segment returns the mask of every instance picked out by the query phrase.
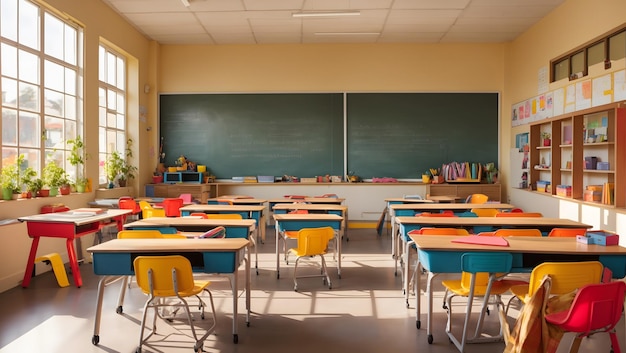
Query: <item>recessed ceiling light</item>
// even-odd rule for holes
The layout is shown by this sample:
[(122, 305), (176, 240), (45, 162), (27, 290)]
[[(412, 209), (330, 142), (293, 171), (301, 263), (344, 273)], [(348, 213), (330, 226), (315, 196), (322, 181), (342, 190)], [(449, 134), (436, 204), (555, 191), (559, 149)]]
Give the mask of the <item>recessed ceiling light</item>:
[(318, 11), (314, 12), (300, 12), (292, 13), (292, 17), (298, 18), (303, 17), (328, 17), (349, 16), (356, 16), (360, 15), (360, 11)]

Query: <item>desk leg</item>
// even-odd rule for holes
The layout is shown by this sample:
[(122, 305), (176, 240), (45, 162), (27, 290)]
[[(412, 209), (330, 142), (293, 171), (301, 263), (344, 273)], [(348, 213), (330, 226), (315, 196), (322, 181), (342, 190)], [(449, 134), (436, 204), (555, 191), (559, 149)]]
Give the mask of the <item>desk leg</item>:
[(342, 248), (341, 231), (340, 229), (337, 233), (337, 254), (338, 258), (337, 259), (337, 263), (338, 277), (341, 278), (341, 266)]
[(396, 259), (396, 241), (395, 236), (396, 232), (395, 230), (396, 228), (395, 219), (392, 214), (392, 216), (390, 216), (391, 230), (391, 250), (392, 258)]
[(279, 266), (280, 261), (279, 256), (280, 258), (279, 251), (279, 224), (277, 221), (275, 224), (275, 234), (276, 242), (275, 240), (276, 252), (276, 276), (278, 280), (280, 277), (279, 273), (279, 269), (280, 265)]
[(421, 328), (421, 286), (420, 279), (421, 269), (421, 265), (418, 258), (416, 261), (416, 265), (415, 288), (415, 293), (416, 301), (415, 305), (416, 315), (416, 325), (417, 329)]
[(103, 276), (100, 280), (98, 284), (97, 300), (96, 305), (96, 310), (94, 324), (94, 328), (92, 340), (92, 345), (98, 345), (99, 341), (99, 332), (101, 320), (101, 315), (104, 287), (105, 289), (108, 276)]
[(66, 246), (68, 254), (70, 266), (75, 284), (78, 289), (82, 286), (82, 280), (78, 264), (77, 256), (75, 250), (73, 240), (68, 238), (66, 241)]
[(250, 261), (247, 261), (246, 264), (245, 276), (246, 280), (245, 282), (246, 302), (246, 326), (250, 326), (251, 301), (251, 284)]
[(22, 283), (22, 288), (27, 288), (29, 285), (31, 279), (34, 266), (34, 261), (36, 257), (37, 250), (40, 237), (34, 236), (32, 242), (31, 247), (27, 264), (25, 272)]
[(437, 274), (435, 274), (429, 271), (428, 273), (427, 286), (426, 290), (427, 294), (428, 301), (427, 310), (427, 326), (428, 344), (432, 344), (433, 340), (432, 329), (432, 318), (433, 304), (432, 285), (432, 281)]

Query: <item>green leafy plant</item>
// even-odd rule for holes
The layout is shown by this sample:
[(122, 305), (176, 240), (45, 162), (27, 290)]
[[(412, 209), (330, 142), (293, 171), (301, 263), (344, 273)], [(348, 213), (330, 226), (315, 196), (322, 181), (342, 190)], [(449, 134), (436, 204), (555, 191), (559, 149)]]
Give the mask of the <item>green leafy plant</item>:
[(87, 186), (88, 180), (85, 176), (84, 164), (89, 157), (85, 150), (85, 146), (83, 140), (79, 134), (75, 139), (71, 139), (66, 141), (68, 145), (72, 146), (68, 160), (71, 164), (77, 168), (76, 172), (76, 176), (75, 183), (77, 187), (82, 187)]
[(24, 155), (19, 155), (14, 163), (2, 167), (0, 175), (0, 185), (3, 190), (11, 190), (12, 193), (20, 193), (23, 180), (21, 177), (20, 167), (23, 163), (24, 159)]
[(43, 189), (44, 185), (44, 183), (43, 179), (39, 178), (34, 178), (29, 181), (28, 186), (28, 190), (32, 193), (33, 197), (35, 197), (39, 191)]
[(105, 162), (104, 167), (105, 172), (108, 182), (112, 182), (121, 174), (123, 165), (125, 164), (119, 152), (115, 151), (110, 154)]
[(45, 166), (42, 172), (42, 177), (44, 184), (52, 188), (57, 188), (67, 183), (67, 177), (66, 173), (64, 169), (57, 165), (55, 161), (49, 161)]
[(128, 179), (134, 178), (137, 171), (137, 167), (131, 164), (130, 165), (130, 160), (133, 156), (132, 150), (131, 148), (133, 143), (133, 139), (128, 139), (126, 145), (125, 154), (121, 164), (119, 180), (121, 181), (125, 181)]

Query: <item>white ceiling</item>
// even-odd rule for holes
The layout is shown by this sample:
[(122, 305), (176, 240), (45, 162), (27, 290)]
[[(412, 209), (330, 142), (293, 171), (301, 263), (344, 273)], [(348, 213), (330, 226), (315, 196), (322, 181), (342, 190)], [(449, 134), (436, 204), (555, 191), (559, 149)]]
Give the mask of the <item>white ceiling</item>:
[[(510, 42), (566, 0), (188, 0), (190, 6), (186, 7), (183, 0), (103, 0), (149, 38), (163, 44), (276, 44), (299, 43), (417, 43)], [(293, 18), (291, 13), (303, 11), (340, 11), (353, 10), (361, 11), (359, 16)]]

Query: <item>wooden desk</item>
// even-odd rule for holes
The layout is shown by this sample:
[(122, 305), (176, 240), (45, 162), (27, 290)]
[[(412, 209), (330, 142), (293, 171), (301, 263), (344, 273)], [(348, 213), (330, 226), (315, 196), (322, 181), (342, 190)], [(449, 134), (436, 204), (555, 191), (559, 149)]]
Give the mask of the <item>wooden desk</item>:
[(329, 226), (336, 230), (336, 242), (337, 264), (338, 276), (341, 277), (341, 243), (340, 234), (341, 224), (343, 221), (343, 217), (333, 214), (274, 214), (276, 238), (276, 270), (277, 278), (279, 278), (280, 260), (280, 253), (279, 240), (281, 237), (280, 232), (287, 231), (296, 231), (305, 228), (312, 228)]
[(255, 250), (255, 269), (258, 275), (258, 247), (254, 242), (254, 233), (256, 229), (256, 221), (253, 219), (244, 219), (240, 220), (234, 219), (204, 219), (189, 217), (153, 217), (125, 224), (124, 229), (151, 229), (167, 227), (172, 227), (182, 232), (205, 232), (219, 226), (224, 226), (226, 233), (226, 238), (239, 238), (252, 239)]
[(212, 214), (241, 214), (243, 218), (256, 220), (257, 224), (257, 244), (259, 241), (259, 234), (262, 241), (265, 242), (265, 206), (257, 204), (240, 204), (239, 203), (232, 205), (206, 204), (194, 204), (181, 207), (180, 210), (182, 216), (188, 216), (192, 213), (196, 212)]
[(75, 214), (71, 210), (66, 212), (52, 213), (35, 215), (18, 218), (19, 222), (26, 222), (28, 235), (33, 239), (22, 284), (24, 288), (28, 287), (31, 279), (39, 242), (41, 237), (62, 238), (66, 238), (66, 247), (74, 282), (77, 288), (82, 286), (82, 279), (78, 264), (78, 260), (74, 244), (74, 240), (88, 234), (100, 231), (102, 227), (111, 223), (115, 222), (119, 230), (121, 230), (125, 220), (125, 215), (131, 213), (131, 210), (106, 210), (104, 213), (95, 215)]
[(348, 234), (348, 207), (343, 205), (331, 204), (312, 204), (297, 202), (292, 203), (279, 203), (274, 205), (273, 210), (274, 214), (285, 214), (290, 211), (299, 210), (306, 210), (310, 213), (335, 214), (344, 218), (342, 225), (342, 236), (345, 235), (347, 241), (349, 241)]
[[(545, 261), (555, 261), (556, 256), (561, 261), (583, 261), (596, 260), (612, 270), (614, 278), (623, 278), (626, 274), (626, 248), (619, 246), (611, 246), (589, 245), (578, 243), (575, 238), (567, 237), (507, 237), (509, 247), (479, 245), (475, 244), (454, 243), (451, 241), (459, 236), (439, 236), (411, 235), (410, 237), (417, 247), (419, 264), (430, 273), (427, 282), (426, 294), (428, 299), (427, 320), (428, 341), (432, 344), (432, 334), (431, 330), (432, 318), (432, 278), (439, 273), (461, 273), (461, 255), (466, 252), (477, 251), (487, 251), (508, 252), (513, 255), (513, 269), (533, 267), (538, 264)], [(416, 279), (416, 327), (420, 329), (420, 280)]]
[(103, 277), (99, 280), (96, 308), (96, 312), (92, 342), (96, 346), (99, 342), (99, 338), (102, 304), (104, 289), (113, 277), (134, 275), (133, 262), (135, 257), (140, 256), (170, 254), (175, 253), (187, 257), (192, 263), (195, 272), (229, 274), (232, 287), (233, 307), (233, 317), (232, 328), (234, 343), (238, 343), (238, 333), (237, 329), (238, 315), (238, 270), (242, 259), (246, 259), (245, 276), (246, 308), (246, 323), (249, 327), (250, 309), (250, 265), (249, 250), (247, 260), (243, 254), (251, 242), (245, 239), (116, 239), (88, 248), (87, 251), (93, 254), (93, 263), (94, 273)]

